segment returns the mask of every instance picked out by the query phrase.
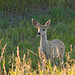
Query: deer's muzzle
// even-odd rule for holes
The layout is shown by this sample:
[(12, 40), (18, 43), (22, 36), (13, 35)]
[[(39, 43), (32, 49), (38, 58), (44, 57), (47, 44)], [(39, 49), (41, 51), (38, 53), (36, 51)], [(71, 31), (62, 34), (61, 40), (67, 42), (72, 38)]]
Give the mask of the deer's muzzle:
[(37, 35), (41, 35), (42, 34), (38, 32)]

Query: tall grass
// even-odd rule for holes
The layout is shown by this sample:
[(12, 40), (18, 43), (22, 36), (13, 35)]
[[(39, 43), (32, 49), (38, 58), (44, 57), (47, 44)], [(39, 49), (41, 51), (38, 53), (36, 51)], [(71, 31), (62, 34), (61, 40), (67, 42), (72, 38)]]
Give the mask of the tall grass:
[[(46, 68), (43, 70), (39, 61), (38, 60), (38, 64), (36, 65), (38, 65), (37, 69), (33, 70), (31, 66), (32, 63), (30, 57), (29, 58), (30, 54), (29, 49), (28, 51), (27, 58), (25, 54), (23, 56), (22, 61), (20, 57), (19, 46), (17, 46), (16, 56), (14, 56), (14, 52), (12, 53), (12, 57), (7, 58), (9, 59), (8, 65), (9, 64), (11, 67), (8, 68), (8, 73), (6, 70), (5, 63), (6, 65), (5, 58), (4, 54), (6, 50), (5, 49), (7, 45), (6, 43), (5, 45), (2, 49), (1, 53), (1, 57), (0, 60), (1, 58), (0, 64), (3, 64), (0, 66), (1, 68), (0, 74), (3, 75), (3, 74), (6, 75), (34, 75), (32, 74), (36, 75), (34, 74), (39, 75), (64, 75), (62, 74), (67, 75), (74, 75), (75, 73), (75, 59), (70, 59), (70, 53), (72, 52), (72, 48), (71, 46), (71, 51), (67, 53), (66, 52), (67, 61), (63, 64), (67, 65), (65, 67), (61, 69), (57, 66), (56, 65), (52, 67), (50, 62), (51, 61), (47, 62), (47, 64), (45, 64), (47, 68), (46, 70)], [(46, 60), (44, 61), (46, 62)]]
[[(47, 72), (46, 74), (51, 74), (55, 73), (61, 75), (62, 75), (63, 71), (66, 74), (71, 74), (71, 73), (75, 74), (74, 71), (75, 68), (74, 67), (75, 64), (73, 64), (73, 61), (71, 65), (67, 63), (70, 63), (70, 59), (75, 59), (75, 42), (74, 38), (75, 38), (74, 34), (75, 30), (75, 12), (70, 10), (69, 8), (69, 4), (70, 4), (69, 0), (46, 0), (46, 3), (45, 0), (10, 0), (0, 0), (0, 39), (3, 39), (0, 42), (0, 70), (1, 74), (17, 74), (21, 72), (25, 74), (45, 74), (45, 72)], [(65, 48), (65, 55), (64, 57), (65, 65), (67, 64), (68, 66), (61, 71), (59, 67), (58, 66), (52, 67), (50, 63), (50, 62), (45, 66), (49, 69), (47, 69), (43, 71), (41, 67), (40, 62), (37, 60), (40, 60), (38, 56), (39, 54), (38, 48), (40, 39), (38, 38), (36, 32), (37, 34), (37, 29), (32, 26), (31, 19), (34, 18), (39, 22), (42, 24), (46, 24), (44, 23), (49, 19), (51, 19), (51, 25), (47, 32), (48, 36), (48, 40), (58, 39), (62, 40), (65, 44), (66, 50)], [(72, 50), (69, 54), (68, 52), (72, 49)], [(17, 47), (17, 49), (17, 54), (16, 51), (16, 46)], [(72, 45), (72, 48), (69, 46)], [(19, 45), (19, 47), (18, 48), (17, 46)], [(68, 54), (66, 54), (67, 51)], [(29, 55), (28, 53), (29, 50)], [(69, 60), (66, 59), (68, 59), (69, 57)], [(68, 2), (65, 2), (66, 1)], [(70, 54), (70, 57), (69, 56)]]
[[(24, 54), (28, 55), (27, 54), (27, 49), (29, 49), (34, 52), (38, 55), (39, 54), (37, 49), (38, 49), (40, 39), (38, 38), (36, 32), (37, 34), (37, 29), (32, 26), (31, 19), (33, 17), (39, 22), (42, 24), (46, 24), (45, 23), (50, 17), (52, 21), (51, 20), (51, 25), (48, 30), (48, 40), (58, 39), (62, 40), (65, 44), (66, 50), (64, 51), (69, 52), (70, 50), (70, 46), (72, 43), (73, 47), (72, 54), (71, 58), (74, 58), (75, 60), (75, 49), (74, 51), (75, 47), (74, 45), (75, 41), (74, 39), (75, 35), (74, 37), (75, 28), (74, 30), (75, 26), (74, 17), (74, 13), (72, 14), (71, 12), (70, 16), (68, 12), (70, 10), (66, 10), (65, 14), (64, 11), (63, 12), (60, 8), (61, 11), (57, 11), (60, 9), (55, 9), (55, 7), (54, 7), (51, 12), (51, 14), (48, 13), (32, 14), (31, 15), (29, 18), (29, 19), (25, 17), (23, 19), (22, 16), (17, 16), (19, 15), (13, 16), (13, 14), (6, 14), (5, 12), (1, 11), (0, 14), (1, 15), (0, 20), (0, 39), (4, 38), (3, 39), (2, 44), (0, 46), (0, 51), (2, 46), (3, 47), (5, 44), (6, 42), (8, 46), (6, 48), (7, 52), (3, 54), (5, 55), (5, 61), (7, 65), (5, 65), (8, 72), (8, 68), (11, 66), (8, 64), (7, 64), (9, 60), (10, 59), (6, 59), (10, 57), (8, 56), (12, 57), (12, 52), (14, 52), (14, 56), (16, 56), (16, 48), (19, 44), (20, 50), (20, 56), (22, 61), (22, 59)], [(31, 67), (33, 67), (34, 69), (38, 66), (36, 65), (37, 63), (39, 58), (32, 53), (30, 53), (30, 57), (32, 61)], [(57, 13), (62, 13), (62, 15), (61, 15)], [(65, 59), (66, 62), (66, 55), (64, 59)]]

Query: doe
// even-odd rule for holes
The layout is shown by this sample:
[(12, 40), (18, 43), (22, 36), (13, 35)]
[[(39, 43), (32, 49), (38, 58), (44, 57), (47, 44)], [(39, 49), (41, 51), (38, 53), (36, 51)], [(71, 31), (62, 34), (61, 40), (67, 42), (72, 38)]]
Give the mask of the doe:
[[(33, 26), (37, 27), (38, 29), (37, 35), (40, 36), (40, 48), (39, 46), (40, 50), (40, 55), (43, 56), (42, 53), (44, 53), (46, 57), (46, 59), (50, 59), (51, 63), (53, 61), (53, 57), (54, 55), (54, 60), (55, 64), (57, 64), (55, 60), (56, 57), (60, 56), (61, 61), (63, 62), (63, 58), (65, 50), (65, 46), (63, 42), (57, 39), (51, 40), (53, 41), (48, 41), (47, 38), (47, 29), (49, 28), (51, 20), (50, 19), (44, 24), (46, 25), (42, 25), (34, 19), (32, 17), (32, 22)], [(42, 63), (42, 67), (44, 70), (44, 67), (43, 58), (41, 59)]]

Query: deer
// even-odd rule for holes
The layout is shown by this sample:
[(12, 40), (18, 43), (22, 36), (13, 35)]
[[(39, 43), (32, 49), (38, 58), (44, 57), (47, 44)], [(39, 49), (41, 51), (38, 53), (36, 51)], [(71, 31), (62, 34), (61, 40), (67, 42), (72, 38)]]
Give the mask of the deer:
[(55, 39), (51, 41), (48, 41), (47, 38), (47, 30), (49, 27), (51, 22), (50, 18), (45, 24), (46, 25), (42, 25), (34, 19), (32, 17), (32, 23), (34, 27), (38, 28), (38, 30), (37, 35), (40, 36), (40, 47), (39, 48), (40, 52), (39, 50), (42, 60), (41, 58), (42, 66), (43, 70), (44, 69), (44, 65), (43, 60), (45, 58), (42, 58), (44, 52), (44, 54), (47, 60), (50, 60), (52, 63), (53, 60), (53, 56), (54, 58), (54, 63), (57, 64), (56, 59), (56, 57), (60, 56), (61, 62), (65, 62), (63, 60), (65, 50), (65, 46), (63, 42), (61, 40)]

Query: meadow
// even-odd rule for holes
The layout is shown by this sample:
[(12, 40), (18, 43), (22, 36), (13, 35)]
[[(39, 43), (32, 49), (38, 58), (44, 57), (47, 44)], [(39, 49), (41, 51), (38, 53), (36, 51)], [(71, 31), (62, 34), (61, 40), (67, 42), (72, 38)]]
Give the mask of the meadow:
[[(19, 0), (13, 0), (11, 3), (11, 0), (8, 1), (10, 2), (4, 1), (0, 1), (0, 74), (3, 75), (3, 74), (6, 75), (51, 75), (49, 74), (54, 75), (75, 75), (75, 11), (71, 10), (69, 6), (70, 5), (69, 0), (65, 4), (64, 0), (59, 1), (55, 0), (56, 1), (48, 0), (45, 3), (44, 0), (42, 0), (40, 3), (40, 0), (37, 1), (35, 0), (28, 1), (26, 0), (26, 2)], [(38, 48), (40, 41), (40, 37), (37, 36), (37, 28), (33, 27), (31, 19), (33, 18), (35, 19), (42, 24), (46, 24), (44, 23), (49, 19), (51, 19), (51, 24), (49, 28), (47, 33), (48, 39), (48, 40), (59, 39), (64, 42), (65, 46), (65, 51), (64, 60), (65, 68), (61, 70), (60, 67), (61, 66), (54, 66), (53, 68), (50, 62), (46, 65), (48, 69), (42, 70), (39, 56), (39, 52)]]

